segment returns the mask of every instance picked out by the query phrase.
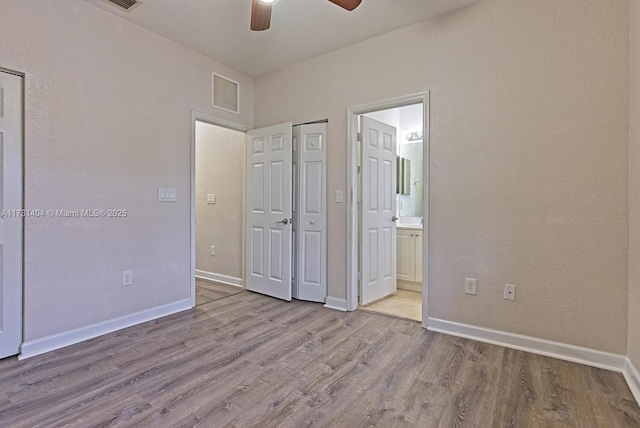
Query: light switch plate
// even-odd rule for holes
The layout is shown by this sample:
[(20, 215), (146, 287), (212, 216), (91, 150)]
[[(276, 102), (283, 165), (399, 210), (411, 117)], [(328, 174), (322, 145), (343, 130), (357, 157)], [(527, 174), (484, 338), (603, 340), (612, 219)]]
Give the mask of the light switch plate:
[(159, 188), (158, 191), (158, 202), (175, 202), (176, 200), (176, 189), (163, 188)]

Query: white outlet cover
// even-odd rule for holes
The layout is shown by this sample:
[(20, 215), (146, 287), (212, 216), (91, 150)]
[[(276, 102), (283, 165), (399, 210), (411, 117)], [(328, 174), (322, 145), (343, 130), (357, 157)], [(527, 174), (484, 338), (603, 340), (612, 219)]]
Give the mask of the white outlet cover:
[(477, 295), (476, 280), (477, 279), (469, 278), (465, 278), (465, 294), (473, 295)]
[(516, 297), (516, 286), (514, 285), (507, 284), (505, 285), (504, 294), (504, 298), (507, 300), (515, 301)]
[(132, 271), (123, 271), (122, 274), (122, 286), (129, 286), (133, 284), (133, 276)]

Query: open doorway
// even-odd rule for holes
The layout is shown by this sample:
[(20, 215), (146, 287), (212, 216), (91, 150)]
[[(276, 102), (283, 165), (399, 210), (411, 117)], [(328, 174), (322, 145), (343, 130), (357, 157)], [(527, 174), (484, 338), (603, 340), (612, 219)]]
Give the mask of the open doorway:
[(193, 305), (204, 304), (236, 294), (244, 290), (244, 185), (245, 179), (244, 164), (246, 140), (246, 130), (214, 119), (201, 117), (194, 119), (192, 149), (192, 250), (194, 278), (193, 291)]
[[(360, 117), (360, 123), (364, 118), (371, 119), (376, 123), (387, 125), (388, 132), (393, 132), (389, 142), (395, 142), (394, 152), (396, 172), (391, 178), (391, 197), (392, 217), (397, 220), (384, 222), (395, 227), (387, 229), (392, 232), (391, 240), (395, 247), (395, 257), (390, 262), (395, 264), (390, 271), (393, 276), (390, 289), (381, 297), (367, 300), (366, 289), (363, 285), (363, 281), (367, 280), (367, 275), (362, 275), (359, 287), (359, 309), (418, 321), (422, 321), (422, 270), (423, 200), (423, 104), (419, 103), (410, 105), (381, 110), (365, 114)], [(362, 201), (366, 196), (366, 189), (370, 186), (362, 186), (366, 182), (367, 166), (363, 146), (369, 139), (364, 135), (359, 140), (359, 163), (361, 167), (359, 172), (358, 201), (360, 226), (358, 230), (360, 246), (359, 254), (360, 266), (358, 271), (365, 272), (367, 249), (372, 247), (367, 241), (368, 236), (364, 234), (367, 212), (359, 209), (368, 205)], [(370, 125), (359, 123), (360, 133), (371, 132)], [(388, 217), (383, 215), (383, 221)], [(378, 264), (383, 265), (385, 260)]]
[[(347, 310), (359, 308), (421, 321), (425, 327), (427, 323), (428, 233), (428, 201), (429, 153), (428, 92), (386, 101), (349, 108), (349, 136), (348, 183), (351, 194), (348, 223), (348, 267)], [(384, 147), (389, 153), (380, 153), (377, 147)], [(378, 239), (377, 249), (373, 239)]]

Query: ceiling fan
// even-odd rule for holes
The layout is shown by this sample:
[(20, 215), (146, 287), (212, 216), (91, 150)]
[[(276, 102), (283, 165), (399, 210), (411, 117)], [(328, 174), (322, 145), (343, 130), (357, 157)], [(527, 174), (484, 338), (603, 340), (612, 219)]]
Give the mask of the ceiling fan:
[[(261, 31), (269, 29), (270, 25), (272, 5), (276, 0), (252, 0), (251, 26), (251, 30), (256, 31)], [(349, 11), (351, 11), (358, 7), (362, 0), (328, 0), (333, 3)]]

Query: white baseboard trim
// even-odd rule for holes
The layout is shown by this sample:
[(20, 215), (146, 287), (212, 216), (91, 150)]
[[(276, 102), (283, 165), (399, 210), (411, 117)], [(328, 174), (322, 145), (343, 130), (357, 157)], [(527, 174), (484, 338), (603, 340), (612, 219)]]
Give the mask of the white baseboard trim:
[(347, 310), (347, 303), (345, 299), (338, 299), (330, 297), (327, 297), (326, 300), (324, 307), (327, 308), (341, 311), (346, 312)]
[(68, 346), (106, 334), (142, 323), (166, 316), (192, 308), (191, 299), (186, 299), (177, 302), (142, 311), (140, 312), (88, 326), (23, 343), (21, 347), (21, 353), (17, 359), (22, 360), (29, 358)]
[(428, 330), (439, 332), (465, 338), (551, 357), (623, 373), (625, 372), (626, 359), (624, 355), (609, 353), (588, 348), (521, 335), (502, 331), (494, 330), (433, 318), (428, 319)]
[(245, 288), (243, 279), (225, 275), (199, 270), (196, 270), (195, 273), (196, 278), (204, 280), (212, 281), (238, 287)]
[(401, 280), (397, 280), (397, 288), (406, 290), (418, 292), (422, 292), (422, 283), (416, 282), (410, 282)]
[(626, 358), (626, 365), (625, 370), (623, 373), (631, 391), (640, 406), (640, 373), (636, 367), (632, 363), (629, 358)]

